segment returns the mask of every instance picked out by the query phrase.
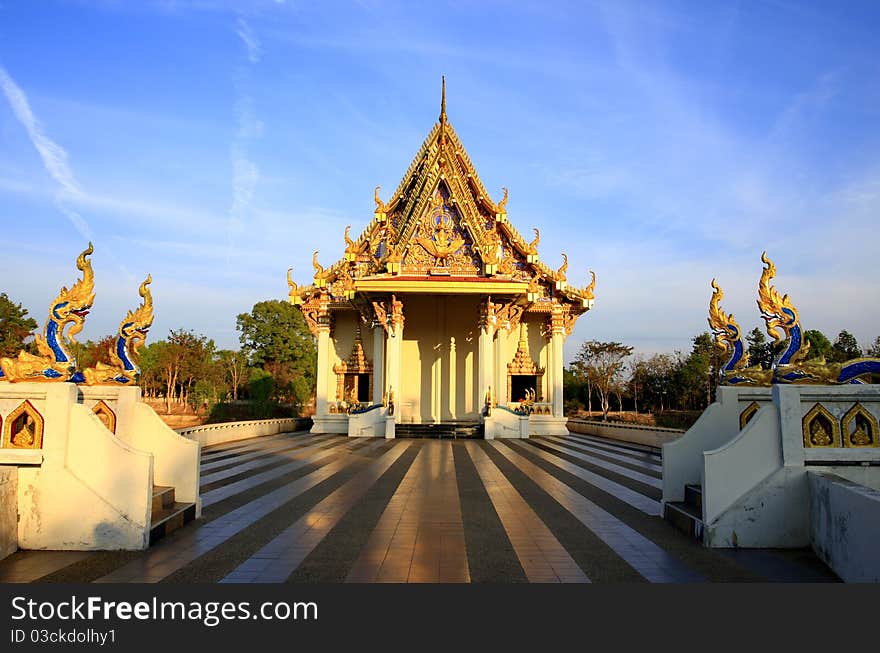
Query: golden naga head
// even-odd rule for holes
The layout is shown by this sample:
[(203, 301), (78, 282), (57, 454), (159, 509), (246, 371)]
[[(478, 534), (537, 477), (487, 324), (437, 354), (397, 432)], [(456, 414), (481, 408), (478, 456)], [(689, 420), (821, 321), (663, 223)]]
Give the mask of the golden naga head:
[(562, 255), (563, 259), (563, 263), (557, 271), (557, 275), (559, 279), (564, 281), (566, 278), (566, 274), (568, 267), (568, 259), (567, 255), (563, 251)]
[(594, 300), (595, 298), (594, 294), (596, 283), (596, 275), (594, 271), (590, 270), (591, 277), (591, 281), (589, 285), (585, 287), (582, 293), (586, 300)]
[(316, 250), (313, 254), (313, 267), (315, 271), (315, 277), (318, 277), (322, 275), (324, 271), (324, 269), (318, 261), (319, 250)]
[(139, 288), (139, 296), (144, 300), (137, 308), (129, 312), (120, 324), (119, 335), (129, 340), (129, 350), (132, 354), (137, 355), (137, 351), (144, 342), (148, 331), (152, 325), (154, 318), (152, 296), (148, 286), (152, 283), (151, 275), (148, 274), (147, 278), (142, 282)]
[(379, 196), (379, 190), (381, 189), (381, 185), (378, 185), (374, 191), (374, 200), (376, 205), (375, 210), (376, 213), (387, 213), (388, 205), (383, 202)]
[(711, 284), (713, 292), (709, 305), (709, 313), (708, 322), (715, 339), (715, 345), (719, 350), (727, 352), (732, 350), (735, 342), (740, 339), (741, 330), (732, 313), (728, 314), (721, 307), (720, 302), (724, 295), (723, 291), (713, 278)]
[(502, 186), (503, 194), (503, 198), (497, 203), (496, 208), (498, 213), (506, 213), (506, 206), (508, 201), (509, 195), (508, 189)]
[(537, 254), (537, 248), (539, 244), (540, 240), (540, 233), (538, 228), (533, 228), (535, 235), (534, 239), (529, 245), (529, 251), (534, 254)]
[(787, 293), (783, 297), (774, 287), (770, 285), (770, 281), (775, 277), (776, 269), (773, 263), (764, 252), (761, 260), (765, 264), (758, 287), (759, 295), (757, 302), (762, 317), (765, 321), (768, 333), (776, 343), (788, 336), (789, 331), (799, 323), (799, 314), (792, 304)]
[(72, 340), (82, 330), (85, 318), (92, 306), (95, 298), (94, 287), (94, 277), (91, 262), (88, 258), (93, 252), (93, 244), (89, 242), (88, 247), (77, 257), (76, 267), (83, 272), (83, 276), (68, 290), (66, 286), (62, 288), (50, 307), (50, 320), (56, 321), (61, 329), (67, 322), (74, 322), (67, 335)]
[(351, 240), (349, 233), (352, 225), (347, 225), (344, 230), (344, 239), (348, 250), (350, 250), (355, 243)]

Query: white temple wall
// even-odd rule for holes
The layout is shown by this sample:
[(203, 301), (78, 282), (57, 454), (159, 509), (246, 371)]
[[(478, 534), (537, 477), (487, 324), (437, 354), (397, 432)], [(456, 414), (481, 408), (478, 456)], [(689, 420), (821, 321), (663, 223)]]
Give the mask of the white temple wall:
[(402, 422), (424, 422), (469, 419), (477, 420), (482, 400), (477, 401), (474, 380), (477, 340), (476, 328), (478, 315), (478, 302), (476, 298), (458, 296), (450, 297), (409, 296), (404, 299), (404, 313), (406, 318), (402, 348), (401, 387), (395, 391)]

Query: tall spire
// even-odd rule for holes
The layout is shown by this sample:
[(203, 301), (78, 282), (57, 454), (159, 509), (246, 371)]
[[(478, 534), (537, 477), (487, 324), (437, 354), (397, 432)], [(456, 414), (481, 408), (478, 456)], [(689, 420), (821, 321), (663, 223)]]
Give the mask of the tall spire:
[(439, 118), (441, 125), (444, 125), (446, 121), (446, 101), (445, 80), (445, 76), (441, 76), (442, 82), (441, 107), (441, 112)]
[(446, 103), (445, 80), (445, 76), (442, 76), (441, 111), (439, 118), (440, 129), (439, 131), (438, 142), (440, 153), (439, 165), (442, 171), (444, 167), (445, 161), (443, 153), (446, 138), (445, 134), (446, 114)]

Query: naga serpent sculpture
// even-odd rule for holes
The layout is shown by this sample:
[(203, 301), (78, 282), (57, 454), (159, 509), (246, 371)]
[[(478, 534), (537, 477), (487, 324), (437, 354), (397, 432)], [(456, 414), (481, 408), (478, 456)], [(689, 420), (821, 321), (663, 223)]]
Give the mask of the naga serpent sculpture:
[(81, 381), (82, 377), (76, 370), (76, 362), (67, 341), (75, 342), (75, 337), (83, 328), (85, 318), (92, 306), (95, 297), (94, 288), (94, 275), (89, 257), (94, 251), (91, 243), (77, 258), (76, 266), (84, 275), (68, 290), (65, 285), (50, 306), (49, 314), (42, 334), (34, 338), (39, 354), (35, 355), (22, 350), (16, 358), (0, 358), (0, 378), (13, 382), (33, 381), (46, 382)]
[(89, 385), (134, 385), (138, 383), (140, 375), (139, 358), (139, 349), (143, 345), (154, 318), (152, 298), (148, 285), (152, 282), (149, 274), (139, 287), (139, 294), (143, 301), (137, 308), (127, 314), (120, 324), (116, 339), (110, 349), (111, 364), (98, 362), (95, 367), (83, 369), (84, 384)]

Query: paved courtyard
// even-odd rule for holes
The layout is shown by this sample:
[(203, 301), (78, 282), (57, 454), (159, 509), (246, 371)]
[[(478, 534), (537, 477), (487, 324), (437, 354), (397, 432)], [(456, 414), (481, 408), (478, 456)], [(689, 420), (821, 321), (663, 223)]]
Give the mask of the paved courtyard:
[(660, 519), (661, 469), (659, 456), (583, 435), (540, 438), (526, 441), (353, 439), (300, 433), (257, 438), (203, 449), (201, 474), (202, 518), (172, 533), (145, 552), (19, 552), (0, 562), (0, 582), (175, 582), (179, 583), (330, 582), (833, 582), (838, 580), (809, 550), (707, 550)]

